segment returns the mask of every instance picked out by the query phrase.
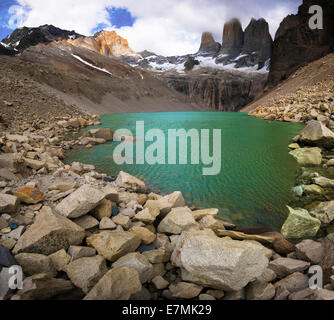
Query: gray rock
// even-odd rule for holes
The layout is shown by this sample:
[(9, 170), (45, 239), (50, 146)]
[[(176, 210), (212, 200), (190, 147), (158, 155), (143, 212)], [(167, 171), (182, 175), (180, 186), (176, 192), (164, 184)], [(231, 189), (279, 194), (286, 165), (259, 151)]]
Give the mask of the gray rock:
[(273, 270), (278, 276), (282, 278), (296, 272), (302, 272), (308, 268), (309, 268), (310, 264), (309, 262), (294, 259), (288, 258), (279, 258), (269, 263), (269, 268)]
[(120, 268), (114, 268), (107, 272), (99, 281), (89, 293), (85, 296), (84, 300), (128, 300), (132, 295), (141, 291), (142, 287), (139, 277), (138, 273), (135, 269), (128, 267), (122, 267)]
[(77, 259), (85, 257), (91, 257), (96, 255), (96, 251), (94, 248), (81, 246), (70, 246), (68, 250), (68, 253), (71, 257), (71, 261), (77, 260)]
[(272, 300), (275, 295), (275, 290), (274, 286), (270, 283), (258, 282), (254, 283), (251, 283), (247, 289), (246, 294), (247, 301), (248, 300)]
[(56, 279), (51, 277), (47, 274), (42, 273), (24, 279), (23, 284), (23, 289), (18, 291), (10, 300), (46, 300), (60, 294), (66, 293), (74, 288), (71, 281), (62, 279)]
[(308, 276), (299, 272), (296, 272), (292, 274), (275, 283), (274, 285), (276, 289), (276, 295), (275, 300), (286, 300), (290, 294), (304, 289), (309, 287), (309, 280)]
[(73, 220), (74, 224), (75, 223), (85, 230), (88, 230), (96, 227), (99, 226), (99, 221), (91, 216), (89, 215), (86, 215), (82, 216)]
[(88, 185), (84, 185), (72, 193), (58, 204), (55, 209), (56, 212), (66, 217), (71, 218), (77, 218), (86, 214), (95, 208), (105, 197), (105, 193)]
[(107, 217), (103, 217), (100, 222), (99, 225), (99, 229), (104, 230), (111, 230), (116, 229), (117, 226), (116, 225), (111, 219)]
[(157, 276), (152, 279), (152, 282), (157, 290), (161, 290), (167, 288), (169, 286), (169, 282), (165, 280), (162, 276)]
[(296, 255), (297, 259), (308, 261), (312, 263), (313, 264), (317, 264), (321, 262), (324, 253), (324, 249), (321, 243), (312, 240), (306, 239), (308, 240), (303, 240), (303, 241), (296, 245)]
[(152, 279), (153, 271), (153, 266), (145, 256), (137, 252), (132, 252), (134, 253), (129, 253), (126, 255), (122, 257), (115, 262), (113, 264), (113, 268), (126, 267), (131, 267), (137, 271), (139, 275), (141, 282), (141, 283), (145, 283), (151, 280)]
[(321, 224), (320, 220), (313, 217), (309, 214), (307, 210), (303, 209), (293, 209), (288, 206), (290, 213), (287, 219), (283, 225), (281, 231), (283, 236), (288, 239), (302, 239), (316, 236)]
[(141, 240), (138, 236), (130, 232), (114, 230), (115, 231), (103, 231), (97, 234), (92, 235), (86, 239), (88, 245), (92, 246), (97, 250), (99, 254), (103, 256), (108, 260), (113, 262), (117, 260), (121, 257), (128, 253), (133, 252), (140, 246)]
[(158, 230), (160, 233), (179, 234), (183, 231), (188, 230), (195, 227), (198, 227), (198, 225), (193, 217), (191, 213), (191, 210), (187, 207), (183, 207), (179, 208), (173, 208), (161, 222), (158, 227)]
[(47, 207), (43, 207), (41, 211), (37, 216), (34, 224), (30, 226), (28, 230), (24, 233), (18, 241), (13, 251), (15, 255), (22, 252), (45, 254), (43, 255), (49, 255), (61, 249), (66, 249), (71, 245), (77, 245), (81, 243), (85, 235), (84, 230), (70, 220), (56, 213), (53, 213), (51, 208)]
[(315, 207), (310, 211), (310, 215), (320, 220), (322, 224), (323, 225), (327, 225), (331, 223), (334, 219), (334, 201), (329, 201), (327, 202), (323, 202), (318, 205)]
[(299, 141), (304, 142), (302, 143), (320, 146), (328, 148), (333, 148), (334, 146), (334, 133), (323, 124), (319, 121), (313, 120), (311, 120), (300, 134)]
[(20, 203), (19, 199), (15, 196), (7, 194), (1, 193), (0, 194), (0, 213), (12, 213), (16, 212)]
[(183, 282), (179, 282), (175, 284), (170, 284), (169, 289), (173, 298), (186, 299), (191, 299), (197, 297), (203, 289), (203, 287), (197, 285), (192, 283)]
[(77, 287), (82, 288), (83, 292), (88, 293), (96, 284), (102, 277), (103, 275), (107, 273), (108, 269), (106, 265), (106, 260), (102, 256), (96, 255), (98, 256), (86, 257), (80, 258), (72, 262), (65, 267), (65, 270), (68, 276), (71, 280), (73, 284)]
[(56, 276), (57, 272), (52, 263), (51, 259), (47, 256), (41, 254), (29, 253), (22, 253), (17, 255), (16, 254), (15, 258), (21, 267), (25, 276), (31, 276), (37, 274), (44, 273), (49, 275), (52, 277)]
[(129, 174), (122, 171), (120, 171), (115, 182), (116, 186), (123, 187), (128, 190), (140, 193), (145, 193), (146, 189), (145, 183), (139, 179)]
[(171, 258), (173, 264), (181, 268), (183, 280), (193, 282), (211, 288), (232, 291), (237, 291), (245, 287), (251, 281), (262, 275), (268, 265), (268, 261), (263, 249), (259, 246), (248, 242), (231, 240), (230, 238), (218, 238), (213, 232), (205, 231), (189, 231), (181, 234)]

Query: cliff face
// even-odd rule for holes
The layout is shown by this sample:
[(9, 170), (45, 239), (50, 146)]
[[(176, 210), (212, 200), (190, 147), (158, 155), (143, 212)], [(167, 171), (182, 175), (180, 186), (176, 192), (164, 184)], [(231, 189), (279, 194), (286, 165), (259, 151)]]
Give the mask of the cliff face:
[(257, 51), (259, 52), (259, 58), (265, 61), (271, 57), (272, 49), (272, 44), (273, 40), (269, 32), (269, 26), (267, 22), (263, 19), (256, 20), (252, 19), (248, 26), (246, 28), (244, 34), (244, 45), (242, 51), (242, 53), (246, 54), (250, 54)]
[(203, 53), (214, 54), (218, 53), (221, 48), (221, 45), (217, 42), (215, 41), (213, 36), (212, 33), (208, 32), (203, 32), (201, 40), (201, 44), (200, 46), (199, 53)]
[(238, 55), (241, 51), (244, 41), (244, 35), (243, 31), (242, 26), (239, 20), (235, 18), (234, 18), (226, 23), (225, 23), (223, 31), (222, 48), (222, 53), (234, 55)]
[(182, 76), (180, 75), (162, 75), (158, 78), (170, 87), (184, 94), (199, 105), (218, 111), (238, 111), (243, 107), (252, 101), (260, 94), (262, 93), (267, 80), (267, 74), (258, 74), (254, 73), (250, 74), (245, 74), (225, 72), (221, 72), (214, 75), (201, 75), (194, 73)]
[[(304, 0), (298, 11), (298, 15), (290, 15), (283, 20), (276, 34), (273, 48), (270, 72), (268, 81), (269, 86), (273, 86), (286, 79), (300, 67), (320, 58), (334, 51), (334, 0), (320, 0), (315, 3), (311, 0)], [(308, 13), (311, 6), (315, 4), (321, 6), (323, 10), (324, 20), (323, 30), (312, 30), (309, 26), (309, 21), (312, 15)]]
[(128, 41), (120, 36), (114, 31), (101, 31), (97, 33), (92, 37), (82, 37), (74, 40), (70, 39), (66, 40), (72, 45), (78, 47), (83, 47), (90, 50), (94, 51), (105, 56), (113, 56), (132, 55), (136, 53), (129, 47)]

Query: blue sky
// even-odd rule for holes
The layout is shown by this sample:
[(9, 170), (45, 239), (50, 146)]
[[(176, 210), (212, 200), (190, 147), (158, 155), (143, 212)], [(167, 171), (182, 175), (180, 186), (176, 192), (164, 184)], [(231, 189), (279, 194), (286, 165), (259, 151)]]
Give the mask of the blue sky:
[(0, 39), (4, 38), (16, 28), (24, 26), (35, 27), (45, 24), (52, 24), (63, 29), (72, 30), (85, 35), (91, 35), (102, 29), (109, 30), (115, 30), (129, 41), (130, 46), (136, 51), (149, 50), (159, 54), (168, 55), (192, 53), (198, 49), (202, 32), (208, 31), (212, 32), (217, 41), (221, 42), (223, 24), (232, 17), (239, 17), (244, 29), (252, 18), (265, 18), (270, 26), (270, 33), (274, 36), (279, 24), (286, 15), (296, 13), (302, 0), (171, 0), (23, 0), (0, 0)]

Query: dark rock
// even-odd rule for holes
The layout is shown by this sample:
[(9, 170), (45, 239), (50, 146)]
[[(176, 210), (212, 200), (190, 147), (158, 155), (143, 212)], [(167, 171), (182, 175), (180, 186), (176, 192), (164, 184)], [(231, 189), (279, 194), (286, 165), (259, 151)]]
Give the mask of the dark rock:
[(215, 41), (213, 36), (212, 33), (208, 32), (203, 32), (201, 40), (201, 44), (200, 46), (199, 53), (204, 53), (214, 54), (218, 53), (221, 48), (221, 45), (217, 42)]
[(200, 62), (198, 60), (194, 59), (189, 59), (189, 60), (185, 62), (184, 67), (185, 67), (185, 71), (191, 71), (194, 67), (195, 66), (200, 64)]
[(35, 28), (31, 28), (25, 27), (17, 29), (8, 37), (1, 41), (10, 47), (10, 48), (14, 49), (14, 48), (20, 52), (29, 47), (34, 46), (40, 43), (49, 43), (53, 41), (57, 41), (61, 39), (69, 39), (70, 37), (77, 38), (82, 36), (73, 31), (69, 31), (60, 29), (51, 25), (45, 25)]
[(244, 42), (244, 34), (241, 23), (238, 19), (234, 18), (224, 24), (223, 34), (222, 47), (221, 53), (237, 56), (241, 52)]
[[(320, 58), (334, 51), (334, 2), (331, 0), (320, 0), (315, 3), (311, 0), (304, 0), (298, 11), (298, 15), (290, 15), (283, 20), (277, 32), (274, 40), (270, 72), (268, 81), (270, 86), (274, 86), (283, 80), (287, 78), (300, 67)], [(324, 16), (324, 23), (323, 30), (312, 30), (309, 26), (309, 20), (312, 15), (308, 13), (311, 6), (316, 4), (322, 7)]]
[(3, 267), (10, 267), (14, 265), (18, 265), (18, 264), (8, 249), (4, 247), (0, 246), (0, 266)]

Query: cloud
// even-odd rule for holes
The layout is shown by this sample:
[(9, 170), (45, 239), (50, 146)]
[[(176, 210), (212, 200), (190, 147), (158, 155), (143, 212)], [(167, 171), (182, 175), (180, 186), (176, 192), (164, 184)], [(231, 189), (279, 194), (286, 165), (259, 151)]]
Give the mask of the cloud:
[[(10, 22), (11, 26), (38, 26), (44, 24), (53, 24), (61, 28), (73, 30), (86, 35), (91, 34), (98, 25), (104, 25), (108, 29), (117, 29), (118, 33), (128, 39), (131, 47), (138, 52), (146, 49), (164, 55), (170, 55), (191, 53), (198, 51), (202, 31), (212, 31), (217, 41), (221, 42), (223, 25), (229, 18), (238, 17), (245, 28), (252, 17), (258, 18), (263, 17), (270, 23), (270, 30), (273, 36), (283, 18), (287, 15), (296, 11), (302, 0), (232, 0), (205, 0), (101, 0), (18, 0), (18, 5), (11, 8), (11, 17)], [(132, 26), (125, 26), (118, 28), (113, 27), (109, 14), (112, 7), (127, 9), (135, 19)]]

